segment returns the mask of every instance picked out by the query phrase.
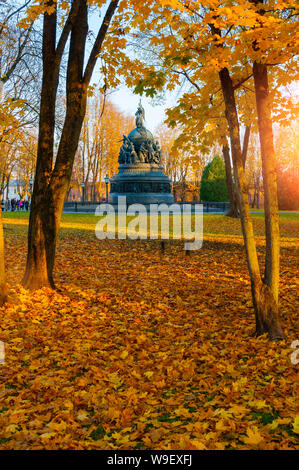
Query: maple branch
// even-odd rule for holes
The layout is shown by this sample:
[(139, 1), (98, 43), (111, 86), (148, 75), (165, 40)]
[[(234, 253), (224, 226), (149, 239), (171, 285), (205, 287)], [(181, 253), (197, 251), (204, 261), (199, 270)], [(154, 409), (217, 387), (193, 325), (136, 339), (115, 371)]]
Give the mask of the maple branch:
[(114, 13), (118, 6), (119, 0), (111, 0), (105, 15), (93, 47), (88, 60), (84, 74), (83, 79), (83, 83), (88, 84), (89, 83), (100, 51), (108, 29), (112, 18)]
[(182, 75), (184, 75), (191, 84), (199, 91), (200, 91), (200, 88), (198, 84), (192, 80), (188, 74), (185, 70), (179, 71), (181, 70), (171, 69), (172, 72)]
[(253, 74), (249, 74), (249, 75), (241, 80), (235, 85), (233, 87), (234, 92), (237, 89), (241, 86), (242, 86), (244, 82), (245, 82), (253, 76)]
[(254, 90), (244, 85), (242, 85), (242, 89), (243, 87), (244, 89), (249, 91), (253, 93), (254, 93)]
[(192, 8), (191, 9), (189, 5), (185, 4), (184, 3), (184, 8), (194, 14), (202, 19), (203, 19), (205, 18), (201, 15), (196, 11), (195, 12)]

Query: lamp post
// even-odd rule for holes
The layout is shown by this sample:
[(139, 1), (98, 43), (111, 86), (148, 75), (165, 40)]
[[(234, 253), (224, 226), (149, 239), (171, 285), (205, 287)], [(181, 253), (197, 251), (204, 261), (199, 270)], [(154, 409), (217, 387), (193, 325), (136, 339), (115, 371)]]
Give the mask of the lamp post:
[(84, 198), (85, 194), (84, 195), (85, 189), (85, 183), (83, 182), (81, 183), (82, 191), (82, 202), (84, 202)]
[(104, 179), (106, 186), (106, 202), (108, 202), (108, 186), (110, 179), (107, 174)]

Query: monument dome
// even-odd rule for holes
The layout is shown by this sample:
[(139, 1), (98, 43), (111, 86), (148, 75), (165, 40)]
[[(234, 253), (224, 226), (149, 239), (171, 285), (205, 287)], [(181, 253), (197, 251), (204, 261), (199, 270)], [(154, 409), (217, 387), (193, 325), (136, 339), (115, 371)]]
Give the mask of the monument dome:
[(144, 141), (145, 142), (147, 139), (154, 140), (152, 133), (144, 127), (137, 127), (131, 131), (128, 136), (128, 140), (129, 138), (134, 144), (134, 146), (140, 148), (140, 147)]
[(162, 172), (161, 159), (161, 149), (158, 141), (155, 141), (151, 132), (145, 128), (144, 124), (145, 112), (140, 102), (136, 114), (136, 128), (131, 131), (128, 136), (123, 135), (123, 142), (119, 154), (119, 169), (118, 174), (114, 175), (111, 181), (110, 193), (108, 199), (108, 203), (117, 204), (119, 196), (126, 196), (127, 204), (139, 203), (144, 204), (159, 203), (165, 203), (169, 204), (173, 203), (174, 199), (171, 193), (171, 180)]

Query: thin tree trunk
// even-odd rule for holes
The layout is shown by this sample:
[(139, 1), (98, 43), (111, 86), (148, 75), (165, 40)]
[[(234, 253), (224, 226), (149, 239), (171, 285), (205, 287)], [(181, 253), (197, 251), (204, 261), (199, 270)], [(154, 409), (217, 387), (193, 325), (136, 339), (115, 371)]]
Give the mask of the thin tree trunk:
[(7, 291), (6, 280), (5, 272), (4, 251), (4, 246), (3, 227), (1, 213), (1, 203), (0, 206), (0, 306), (1, 306), (6, 302), (7, 298)]
[(226, 215), (233, 218), (238, 218), (239, 216), (238, 204), (237, 195), (234, 187), (234, 183), (233, 181), (231, 164), (230, 159), (230, 155), (229, 146), (226, 144), (222, 149), (223, 154), (225, 163), (226, 177), (226, 181), (228, 192), (229, 199), (230, 203), (230, 207), (228, 212)]
[(246, 161), (247, 157), (249, 141), (251, 126), (252, 125), (247, 125), (245, 128), (245, 132), (243, 142), (242, 154), (243, 166), (245, 168)]
[(256, 197), (257, 193), (256, 184), (255, 182), (254, 193), (251, 207), (254, 208), (256, 204)]
[(274, 149), (272, 124), (271, 115), (271, 106), (268, 88), (267, 65), (254, 62), (253, 69), (258, 119), (259, 134), (261, 147), (262, 169), (264, 185), (264, 206), (265, 216), (266, 250), (265, 275), (264, 281), (270, 289), (276, 304), (278, 304), (279, 282), (280, 246), (279, 222), (277, 188), (277, 162)]
[(249, 205), (247, 187), (245, 177), (240, 140), (239, 125), (232, 81), (227, 68), (223, 68), (219, 73), (225, 104), (225, 110), (229, 128), (232, 152), (235, 179), (238, 193), (242, 228), (247, 257), (247, 261), (251, 282), (252, 297), (256, 321), (256, 335), (267, 333), (271, 339), (276, 340), (284, 338), (284, 334), (278, 320), (278, 306), (274, 296), (271, 291), (268, 284), (264, 283), (261, 278), (253, 229)]
[(57, 17), (56, 11), (49, 15), (46, 12), (44, 16), (43, 33), (43, 73), (41, 97), (37, 159), (34, 187), (32, 196), (28, 235), (28, 248), (27, 261), (25, 273), (23, 280), (23, 285), (28, 288), (35, 289), (45, 286), (54, 287), (53, 280), (47, 268), (47, 262), (45, 232), (44, 221), (47, 225), (47, 217), (45, 217), (49, 209), (47, 201), (45, 199), (45, 189), (47, 186), (51, 175), (53, 162), (53, 153), (55, 118), (55, 105), (58, 82), (58, 73), (56, 67), (56, 56), (55, 52), (56, 40), (56, 25)]
[(260, 178), (258, 175), (257, 186), (257, 192), (256, 207), (258, 210), (260, 207), (260, 183), (259, 178)]

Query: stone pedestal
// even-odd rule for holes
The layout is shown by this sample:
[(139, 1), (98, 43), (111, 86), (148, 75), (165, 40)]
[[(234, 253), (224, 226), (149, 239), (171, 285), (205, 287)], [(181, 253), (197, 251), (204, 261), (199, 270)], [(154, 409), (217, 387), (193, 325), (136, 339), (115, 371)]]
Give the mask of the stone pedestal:
[(107, 201), (111, 204), (117, 204), (118, 200), (118, 196), (125, 196), (128, 205), (139, 203), (144, 205), (153, 204), (160, 204), (162, 203), (171, 204), (175, 201), (171, 192), (171, 181), (162, 171), (162, 167), (156, 164), (144, 163), (140, 163), (136, 164), (123, 164), (119, 165), (119, 172), (111, 180), (110, 193)]

